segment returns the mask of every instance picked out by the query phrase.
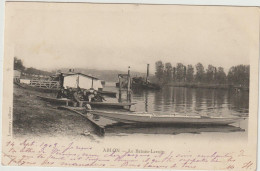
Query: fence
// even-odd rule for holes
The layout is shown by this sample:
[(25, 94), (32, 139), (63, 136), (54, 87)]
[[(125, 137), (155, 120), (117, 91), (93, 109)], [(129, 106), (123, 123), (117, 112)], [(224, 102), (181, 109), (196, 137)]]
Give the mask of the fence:
[(60, 85), (58, 81), (54, 81), (40, 80), (30, 80), (30, 85), (35, 87), (44, 88), (60, 88)]

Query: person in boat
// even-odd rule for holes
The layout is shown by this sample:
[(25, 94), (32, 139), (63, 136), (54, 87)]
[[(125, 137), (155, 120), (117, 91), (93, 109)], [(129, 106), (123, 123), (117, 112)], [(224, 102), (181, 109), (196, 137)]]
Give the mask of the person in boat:
[(67, 98), (67, 94), (65, 90), (64, 91), (64, 87), (63, 87), (58, 91), (57, 98)]
[(89, 90), (85, 90), (83, 91), (82, 100), (85, 101), (90, 101), (91, 99), (90, 98), (91, 92)]
[(96, 91), (92, 88), (91, 88), (87, 91), (89, 91), (89, 93), (88, 97), (90, 102), (91, 102), (91, 99), (94, 98), (94, 91)]
[(69, 99), (73, 99), (73, 93), (74, 93), (72, 89), (73, 88), (68, 88), (66, 92), (67, 94), (67, 98)]
[(77, 107), (75, 106), (81, 106), (82, 92), (80, 88), (78, 88), (73, 94), (73, 99), (72, 97), (73, 102), (73, 106)]
[(93, 93), (94, 97), (91, 98), (91, 102), (101, 102), (105, 101), (105, 98), (99, 93), (98, 93), (95, 89)]

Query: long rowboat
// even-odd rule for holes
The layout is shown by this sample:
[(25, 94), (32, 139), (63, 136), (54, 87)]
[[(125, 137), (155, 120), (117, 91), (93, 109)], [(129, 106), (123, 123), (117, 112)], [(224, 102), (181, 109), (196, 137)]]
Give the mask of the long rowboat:
[[(129, 106), (136, 104), (134, 103), (116, 103), (100, 102), (95, 102), (81, 101), (83, 105), (85, 104), (89, 104), (93, 107), (101, 107), (114, 108), (118, 108), (131, 107)], [(51, 97), (43, 96), (36, 96), (39, 98), (45, 101), (47, 101), (54, 104), (64, 104), (69, 105), (67, 104), (72, 103), (72, 100), (71, 99), (63, 98), (59, 98), (61, 99)]]
[(156, 115), (143, 113), (133, 112), (114, 112), (99, 110), (89, 110), (90, 113), (93, 114), (108, 118), (121, 122), (128, 122), (126, 123), (132, 122), (136, 123), (157, 124), (182, 124), (203, 125), (226, 125), (237, 122), (238, 121), (245, 118), (233, 117), (213, 117), (197, 116), (193, 116), (173, 115)]

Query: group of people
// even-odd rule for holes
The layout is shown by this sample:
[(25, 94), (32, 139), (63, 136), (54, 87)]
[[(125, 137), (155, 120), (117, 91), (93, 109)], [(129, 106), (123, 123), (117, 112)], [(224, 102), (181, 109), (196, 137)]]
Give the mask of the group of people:
[(93, 89), (89, 89), (89, 90), (77, 88), (78, 89), (74, 90), (71, 88), (65, 89), (62, 87), (58, 93), (57, 96), (57, 98), (65, 98), (73, 100), (73, 102), (78, 104), (82, 101), (95, 102), (103, 102), (105, 100), (103, 96), (97, 91)]

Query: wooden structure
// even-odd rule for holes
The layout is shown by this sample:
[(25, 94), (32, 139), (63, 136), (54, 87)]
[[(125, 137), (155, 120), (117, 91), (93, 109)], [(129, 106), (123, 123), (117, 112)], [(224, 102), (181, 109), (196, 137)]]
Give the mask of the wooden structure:
[(30, 90), (37, 91), (45, 93), (57, 93), (59, 90), (59, 88), (42, 88), (34, 86), (30, 86), (32, 85), (16, 82), (13, 83), (20, 87), (26, 89)]
[(67, 110), (75, 113), (87, 119), (94, 127), (98, 134), (99, 135), (103, 136), (105, 133), (105, 127), (101, 125), (99, 125), (96, 121), (86, 114), (84, 114), (78, 111), (74, 108), (69, 107), (65, 106), (60, 106), (62, 107), (58, 107), (58, 109)]
[(58, 81), (54, 81), (42, 80), (30, 80), (30, 86), (42, 88), (55, 89), (60, 88), (60, 85)]
[(91, 88), (95, 90), (102, 90), (103, 88), (102, 83), (101, 85), (101, 80), (98, 79), (98, 78), (88, 75), (80, 73), (76, 73), (72, 74), (64, 75), (63, 86), (64, 88), (68, 87), (77, 88), (79, 87), (83, 89), (91, 89)]
[[(30, 85), (31, 80), (28, 80), (28, 83), (23, 83), (21, 82), (23, 81), (19, 82), (14, 81), (15, 84), (22, 88), (23, 88), (36, 91), (47, 93), (57, 93), (60, 89), (61, 88), (57, 85), (56, 86), (52, 85), (50, 86), (54, 88), (46, 88), (46, 85), (42, 86), (44, 85), (39, 86), (38, 84)], [(98, 91), (100, 94), (106, 96), (114, 98), (116, 97), (116, 92), (106, 91)], [(53, 83), (56, 81), (52, 81)], [(47, 83), (47, 87), (49, 86)], [(59, 82), (56, 83), (58, 84)], [(33, 86), (36, 85), (38, 86)]]
[[(105, 108), (111, 108), (124, 109), (128, 109), (133, 105), (136, 103), (119, 103), (99, 102), (95, 102), (81, 101), (81, 106), (88, 104), (92, 106), (90, 107)], [(53, 104), (66, 105), (67, 107), (70, 103), (74, 102), (70, 99), (64, 98), (59, 98), (61, 99), (51, 97), (43, 96), (36, 96), (39, 98), (45, 101), (49, 102)]]
[(148, 83), (149, 77), (149, 64), (147, 64), (147, 72), (146, 79), (146, 83)]
[(156, 90), (160, 90), (161, 88), (162, 87), (158, 84), (152, 83), (149, 81), (149, 64), (147, 64), (147, 71), (146, 78), (140, 77), (133, 77), (132, 80), (132, 89), (143, 89)]
[[(121, 98), (122, 96), (122, 88), (127, 88), (127, 101), (130, 102), (131, 100), (131, 86), (132, 88), (131, 82), (130, 69), (130, 65), (128, 68), (128, 74), (118, 74), (119, 83), (118, 81), (119, 87), (119, 102), (123, 101), (122, 100)], [(121, 80), (123, 79), (127, 80), (124, 82)]]
[[(123, 88), (128, 89), (128, 92), (130, 92), (130, 89), (135, 89), (152, 90), (160, 90), (161, 88), (162, 87), (158, 84), (152, 83), (149, 81), (149, 64), (147, 64), (147, 70), (146, 77), (132, 77), (131, 79), (130, 74), (130, 69), (128, 70), (128, 74), (120, 74), (118, 75), (119, 81), (120, 82), (116, 83), (116, 87), (119, 87), (119, 91), (120, 90)], [(121, 78), (125, 78), (124, 80)]]

